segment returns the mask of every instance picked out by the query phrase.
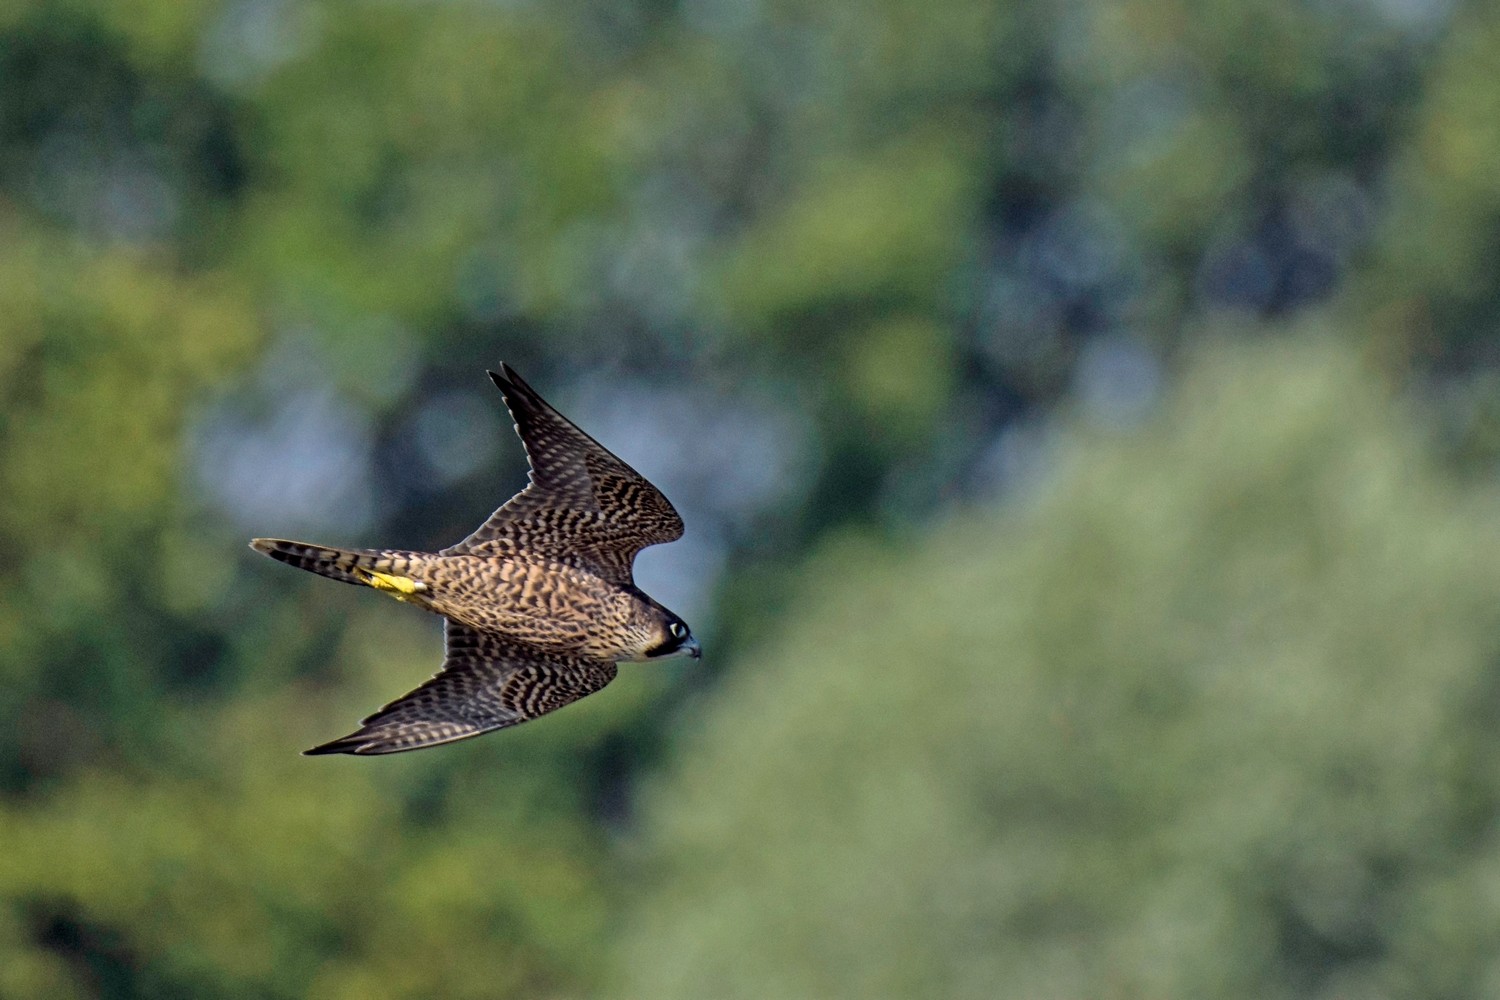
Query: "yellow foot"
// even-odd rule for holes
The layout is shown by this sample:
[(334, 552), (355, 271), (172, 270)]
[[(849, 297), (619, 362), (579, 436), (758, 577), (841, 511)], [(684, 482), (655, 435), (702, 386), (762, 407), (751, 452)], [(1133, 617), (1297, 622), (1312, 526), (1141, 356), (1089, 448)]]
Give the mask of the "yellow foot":
[(354, 572), (371, 587), (389, 593), (399, 600), (424, 606), (427, 602), (418, 596), (428, 591), (428, 586), (424, 583), (410, 578), (373, 571), (355, 567)]

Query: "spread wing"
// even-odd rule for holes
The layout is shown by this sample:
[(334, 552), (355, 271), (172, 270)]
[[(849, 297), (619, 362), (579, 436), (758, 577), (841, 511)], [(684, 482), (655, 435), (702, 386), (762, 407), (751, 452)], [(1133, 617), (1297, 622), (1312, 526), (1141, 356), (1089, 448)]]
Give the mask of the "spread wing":
[(340, 753), (367, 755), (401, 752), (462, 740), (495, 729), (516, 725), (564, 706), (604, 687), (617, 675), (615, 663), (580, 659), (551, 653), (446, 620), (446, 659), (440, 672), (419, 687), (363, 720), (359, 731), (305, 751), (309, 755)]
[(644, 547), (681, 538), (684, 529), (681, 517), (658, 489), (555, 410), (509, 367), (502, 364), (502, 374), (488, 373), (503, 394), (530, 462), (530, 484), (493, 514), (485, 524), (461, 542), (444, 550), (445, 554), (468, 553), (498, 555), (524, 549), (587, 568), (622, 586), (632, 583), (631, 569), (636, 553)]

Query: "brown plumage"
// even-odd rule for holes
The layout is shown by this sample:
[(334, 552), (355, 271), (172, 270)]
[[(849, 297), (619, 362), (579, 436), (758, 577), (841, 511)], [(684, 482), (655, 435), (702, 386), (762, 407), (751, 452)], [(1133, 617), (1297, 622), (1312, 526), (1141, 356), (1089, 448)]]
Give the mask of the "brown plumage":
[(640, 548), (681, 538), (684, 524), (667, 499), (644, 478), (557, 412), (507, 365), (489, 375), (502, 392), (530, 461), (530, 483), (466, 539), (437, 553), (396, 550), (347, 550), (277, 539), (254, 539), (252, 547), (279, 561), (344, 582), (370, 586), (445, 617), (446, 659), (438, 675), (365, 719), (357, 732), (304, 752), (382, 754), (435, 746), (524, 722), (599, 690), (616, 676), (616, 663), (699, 655), (699, 646), (683, 621), (635, 587), (631, 567)]

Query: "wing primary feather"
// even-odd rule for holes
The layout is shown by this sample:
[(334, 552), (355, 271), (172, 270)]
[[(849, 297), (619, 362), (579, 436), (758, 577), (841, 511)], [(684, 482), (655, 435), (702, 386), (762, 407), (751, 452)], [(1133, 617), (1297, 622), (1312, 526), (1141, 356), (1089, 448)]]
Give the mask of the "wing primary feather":
[(616, 674), (615, 664), (544, 652), (526, 644), (448, 621), (446, 626), (446, 657), (443, 667), (431, 679), (362, 720), (359, 730), (305, 751), (305, 755), (343, 754), (372, 755), (402, 752), (454, 742), (497, 729), (516, 725), (561, 707), (604, 687)]
[(525, 549), (584, 566), (621, 585), (632, 584), (631, 567), (635, 555), (642, 547), (678, 539), (683, 533), (682, 520), (665, 496), (651, 483), (544, 400), (505, 362), (498, 372), (486, 372), (503, 395), (528, 458), (529, 484), (466, 538), (443, 550), (443, 554), (500, 554)]

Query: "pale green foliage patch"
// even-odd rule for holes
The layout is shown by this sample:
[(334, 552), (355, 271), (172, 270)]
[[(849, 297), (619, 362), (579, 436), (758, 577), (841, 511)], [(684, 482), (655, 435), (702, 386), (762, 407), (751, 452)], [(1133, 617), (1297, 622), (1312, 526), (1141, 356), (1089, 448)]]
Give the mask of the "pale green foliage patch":
[(650, 794), (641, 873), (653, 886), (631, 916), (618, 995), (666, 997), (1473, 996), (1500, 972), (1476, 945), (1500, 917), (1489, 815), (1497, 803), (1493, 662), (1500, 647), (1500, 522), (1491, 500), (1463, 489), (1428, 465), (1408, 410), (1350, 355), (1330, 343), (1278, 343), (1202, 351), (1176, 395), (1139, 434), (1101, 434), (1077, 425), (1062, 435), (1051, 476), (1021, 510), (961, 515), (921, 547), (898, 555), (856, 540), (828, 546), (807, 570), (791, 626), (754, 652), (685, 726), (672, 769)]

